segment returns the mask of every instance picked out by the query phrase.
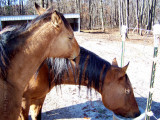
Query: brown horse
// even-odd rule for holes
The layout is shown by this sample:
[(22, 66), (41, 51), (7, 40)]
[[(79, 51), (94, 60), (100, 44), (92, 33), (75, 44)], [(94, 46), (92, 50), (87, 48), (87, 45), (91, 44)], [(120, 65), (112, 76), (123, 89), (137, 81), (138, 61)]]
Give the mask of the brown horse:
[[(34, 19), (32, 22), (22, 26), (19, 26), (6, 30), (0, 34), (0, 120), (17, 120), (20, 113), (21, 103), (23, 93), (26, 86), (33, 75), (44, 60), (48, 57), (62, 57), (74, 59), (78, 55), (80, 50), (78, 45), (76, 41), (72, 30), (69, 24), (66, 20), (62, 14), (56, 11), (51, 7), (43, 14)], [(37, 6), (37, 11), (39, 11), (41, 7)]]
[(93, 88), (97, 91), (102, 95), (102, 100), (105, 107), (111, 110), (115, 113), (127, 117), (135, 117), (139, 115), (139, 111), (137, 103), (134, 97), (133, 90), (130, 83), (129, 78), (126, 73), (128, 65), (122, 68), (118, 67), (116, 59), (113, 60), (112, 65), (108, 62), (102, 59), (93, 53), (87, 50), (80, 46), (80, 53), (78, 57), (74, 61), (60, 58), (53, 59), (51, 58), (45, 61), (40, 67), (37, 73), (33, 76), (25, 90), (23, 97), (22, 103), (21, 118), (27, 120), (28, 116), (29, 109), (30, 107), (32, 120), (41, 119), (41, 111), (43, 103), (47, 93), (51, 90), (54, 86), (62, 84), (72, 84), (81, 86), (82, 85), (86, 86), (90, 89)]

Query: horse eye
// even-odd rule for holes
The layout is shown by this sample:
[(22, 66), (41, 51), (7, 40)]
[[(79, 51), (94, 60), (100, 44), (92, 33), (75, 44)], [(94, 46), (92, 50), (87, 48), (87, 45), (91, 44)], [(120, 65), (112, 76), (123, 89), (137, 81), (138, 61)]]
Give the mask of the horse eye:
[(74, 38), (70, 37), (69, 36), (69, 40), (72, 40)]
[(130, 94), (131, 90), (130, 92), (130, 89), (125, 89), (125, 93), (128, 94)]

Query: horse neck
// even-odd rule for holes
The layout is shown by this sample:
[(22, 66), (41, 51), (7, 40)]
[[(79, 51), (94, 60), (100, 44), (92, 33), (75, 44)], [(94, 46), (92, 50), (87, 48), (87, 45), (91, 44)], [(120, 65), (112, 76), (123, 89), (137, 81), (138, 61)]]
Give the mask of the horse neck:
[[(10, 63), (10, 67), (9, 67), (7, 80), (14, 86), (14, 85), (20, 89), (24, 89), (29, 80), (36, 71), (42, 62), (46, 59), (47, 55), (47, 48), (49, 45), (50, 39), (46, 39), (50, 34), (49, 35), (50, 30), (49, 29), (44, 32), (43, 31), (44, 28), (42, 26), (39, 31), (35, 31), (35, 28), (24, 33), (21, 37), (19, 38), (25, 40), (25, 42), (24, 44), (12, 59)], [(40, 31), (42, 32), (39, 32)], [(53, 35), (53, 32), (52, 33)]]

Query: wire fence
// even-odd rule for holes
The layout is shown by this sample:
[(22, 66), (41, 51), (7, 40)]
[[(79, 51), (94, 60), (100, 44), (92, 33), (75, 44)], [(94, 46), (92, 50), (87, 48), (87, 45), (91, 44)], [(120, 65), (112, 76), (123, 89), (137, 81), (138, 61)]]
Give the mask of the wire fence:
[[(154, 90), (154, 81), (156, 68), (156, 64), (158, 60), (157, 56), (158, 54), (159, 39), (160, 31), (160, 25), (158, 24), (153, 26), (153, 31), (151, 30), (142, 29), (140, 28), (141, 29), (137, 28), (127, 28), (127, 27), (123, 25), (121, 30), (122, 40), (122, 45), (121, 60), (121, 67), (123, 67), (124, 63), (125, 46), (125, 41), (127, 33), (127, 31), (133, 29), (133, 33), (136, 30), (145, 31), (145, 33), (152, 32), (154, 36), (154, 51), (153, 58), (151, 58), (153, 62), (152, 65), (152, 71), (150, 83), (150, 87), (148, 93), (149, 93), (148, 97), (147, 102), (145, 113), (145, 120), (150, 120), (150, 116), (151, 118), (153, 115), (154, 119), (159, 120), (160, 120), (160, 117), (159, 119), (154, 115), (153, 111), (151, 111), (152, 98)], [(144, 98), (144, 96), (143, 96), (137, 92), (135, 90), (135, 94), (136, 93), (140, 96)]]

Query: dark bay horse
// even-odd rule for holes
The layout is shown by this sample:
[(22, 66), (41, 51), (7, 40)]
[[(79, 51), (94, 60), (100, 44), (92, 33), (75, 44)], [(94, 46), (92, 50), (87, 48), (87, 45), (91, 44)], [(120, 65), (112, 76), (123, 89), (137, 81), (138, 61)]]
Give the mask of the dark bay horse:
[(28, 119), (29, 107), (31, 112), (31, 116), (33, 120), (41, 119), (41, 111), (43, 103), (47, 93), (54, 87), (61, 84), (72, 84), (82, 86), (80, 85), (87, 86), (89, 91), (92, 87), (102, 95), (102, 100), (105, 107), (111, 110), (115, 113), (127, 117), (135, 117), (139, 115), (139, 111), (137, 103), (135, 99), (129, 78), (126, 73), (128, 65), (122, 68), (118, 67), (116, 59), (113, 60), (112, 65), (108, 62), (99, 57), (95, 54), (87, 50), (80, 46), (80, 53), (78, 57), (74, 60), (63, 59), (57, 58), (56, 59), (50, 58), (44, 61), (38, 70), (38, 72), (33, 76), (25, 90), (23, 96), (21, 113), (20, 118), (26, 120)]
[[(12, 27), (7, 29), (0, 34), (0, 120), (17, 120), (20, 113), (21, 103), (22, 98), (24, 90), (29, 81), (34, 74), (42, 63), (47, 57), (62, 57), (74, 59), (78, 55), (80, 50), (75, 38), (72, 30), (69, 24), (62, 14), (56, 11), (51, 7), (41, 15), (36, 18), (28, 24), (21, 26)], [(37, 6), (37, 11), (39, 11), (41, 7)]]

